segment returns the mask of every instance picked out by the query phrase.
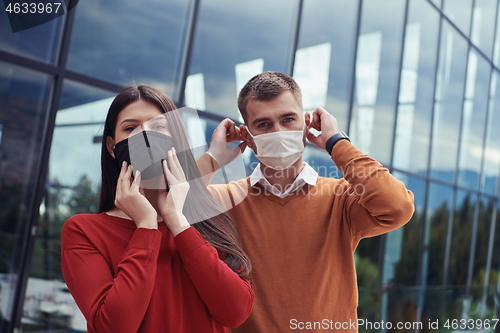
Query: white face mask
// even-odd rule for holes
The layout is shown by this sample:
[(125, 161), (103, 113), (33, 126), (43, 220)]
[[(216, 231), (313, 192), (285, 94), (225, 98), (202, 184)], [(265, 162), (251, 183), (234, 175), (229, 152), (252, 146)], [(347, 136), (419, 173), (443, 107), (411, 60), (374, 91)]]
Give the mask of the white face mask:
[(248, 130), (249, 135), (253, 138), (257, 150), (256, 157), (265, 165), (276, 170), (280, 170), (288, 168), (296, 162), (301, 156), (305, 149), (304, 142), (304, 128), (303, 130), (285, 131), (280, 131), (253, 136)]

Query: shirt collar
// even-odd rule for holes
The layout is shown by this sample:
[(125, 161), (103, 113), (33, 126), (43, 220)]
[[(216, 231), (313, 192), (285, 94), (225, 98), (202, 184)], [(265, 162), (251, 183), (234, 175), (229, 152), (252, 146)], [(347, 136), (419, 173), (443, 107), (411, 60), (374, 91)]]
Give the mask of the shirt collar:
[(258, 183), (262, 185), (272, 193), (280, 197), (284, 197), (302, 186), (306, 183), (313, 186), (315, 185), (318, 177), (318, 174), (306, 161), (303, 168), (290, 187), (283, 193), (278, 189), (269, 183), (269, 182), (262, 171), (260, 163), (255, 168), (250, 176), (250, 181), (251, 187)]

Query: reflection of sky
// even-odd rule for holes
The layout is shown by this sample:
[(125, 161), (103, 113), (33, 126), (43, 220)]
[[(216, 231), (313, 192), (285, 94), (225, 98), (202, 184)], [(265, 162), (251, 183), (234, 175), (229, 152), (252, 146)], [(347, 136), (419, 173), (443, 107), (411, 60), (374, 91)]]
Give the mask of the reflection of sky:
[(201, 1), (196, 29), (192, 59), (189, 70), (189, 74), (203, 73), (205, 90), (206, 94), (205, 99), (207, 109), (213, 112), (234, 118), (238, 117), (237, 106), (235, 94), (236, 84), (235, 65), (249, 61), (262, 58), (264, 62), (264, 70), (274, 70), (286, 73), (291, 43), (293, 15), (295, 3), (283, 0), (270, 2), (262, 0), (250, 2), (240, 2), (225, 0), (216, 0), (212, 1)]
[(328, 69), (327, 94), (325, 108), (337, 118), (340, 128), (347, 131), (347, 120), (352, 78), (352, 70), (354, 59), (355, 34), (358, 10), (358, 1), (330, 0), (310, 0), (303, 3), (298, 44), (299, 49), (326, 43), (331, 45), (330, 63)]
[[(463, 91), (465, 76), (467, 53), (467, 42), (461, 37), (444, 21), (441, 44), (441, 57), (439, 60), (436, 91), (436, 103), (434, 111), (434, 118), (432, 160), (432, 168), (435, 170), (445, 170), (454, 171), (456, 166), (457, 156), (458, 141), (460, 130), (460, 116), (462, 111)], [(446, 177), (445, 181), (452, 181), (452, 177)]]
[(75, 23), (73, 28), (71, 44), (68, 59), (68, 68), (120, 84), (128, 84), (132, 81), (153, 85), (169, 94), (173, 94), (173, 86), (176, 82), (188, 13), (189, 1), (181, 0), (153, 0), (145, 2), (137, 1), (108, 1), (86, 0), (79, 3), (76, 9)]
[[(113, 99), (112, 97), (94, 102), (73, 107), (58, 111), (56, 119), (56, 126), (54, 132), (50, 156), (49, 169), (49, 177), (50, 181), (58, 180), (62, 185), (69, 186), (73, 186), (77, 184), (79, 180), (83, 175), (87, 175), (90, 181), (96, 186), (100, 183), (100, 155), (101, 145), (93, 142), (94, 137), (102, 135), (103, 125), (107, 111)], [(95, 125), (63, 126), (60, 125), (86, 123), (91, 123), (103, 123)]]
[(60, 36), (59, 31), (65, 18), (60, 17), (38, 26), (19, 32), (13, 33), (10, 24), (6, 11), (3, 10), (3, 6), (0, 6), (0, 31), (0, 49), (27, 57), (51, 63), (55, 60), (55, 52)]

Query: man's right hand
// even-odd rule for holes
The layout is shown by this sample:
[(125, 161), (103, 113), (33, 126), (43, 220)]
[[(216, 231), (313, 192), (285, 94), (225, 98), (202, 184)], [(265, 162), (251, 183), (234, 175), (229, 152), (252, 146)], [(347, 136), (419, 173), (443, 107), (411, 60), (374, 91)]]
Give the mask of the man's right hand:
[(245, 142), (240, 143), (237, 147), (233, 148), (227, 145), (229, 143), (239, 141), (243, 141), (239, 129), (231, 119), (225, 118), (216, 128), (213, 133), (208, 152), (213, 156), (220, 167), (228, 164), (243, 152), (247, 146)]

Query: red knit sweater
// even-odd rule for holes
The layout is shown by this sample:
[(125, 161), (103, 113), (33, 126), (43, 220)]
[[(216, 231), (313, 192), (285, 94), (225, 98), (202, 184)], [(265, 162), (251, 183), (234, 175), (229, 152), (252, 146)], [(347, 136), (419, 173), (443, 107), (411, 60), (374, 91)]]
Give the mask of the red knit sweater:
[(89, 333), (166, 332), (178, 333), (187, 332), (227, 332), (227, 327), (235, 327), (244, 322), (251, 312), (253, 301), (253, 293), (248, 281), (241, 278), (220, 259), (215, 248), (208, 244), (194, 228), (188, 228), (174, 238), (163, 222), (159, 224), (159, 229), (136, 228), (133, 221), (101, 213), (77, 215), (67, 220), (62, 229), (62, 271), (69, 289), (86, 319)]

